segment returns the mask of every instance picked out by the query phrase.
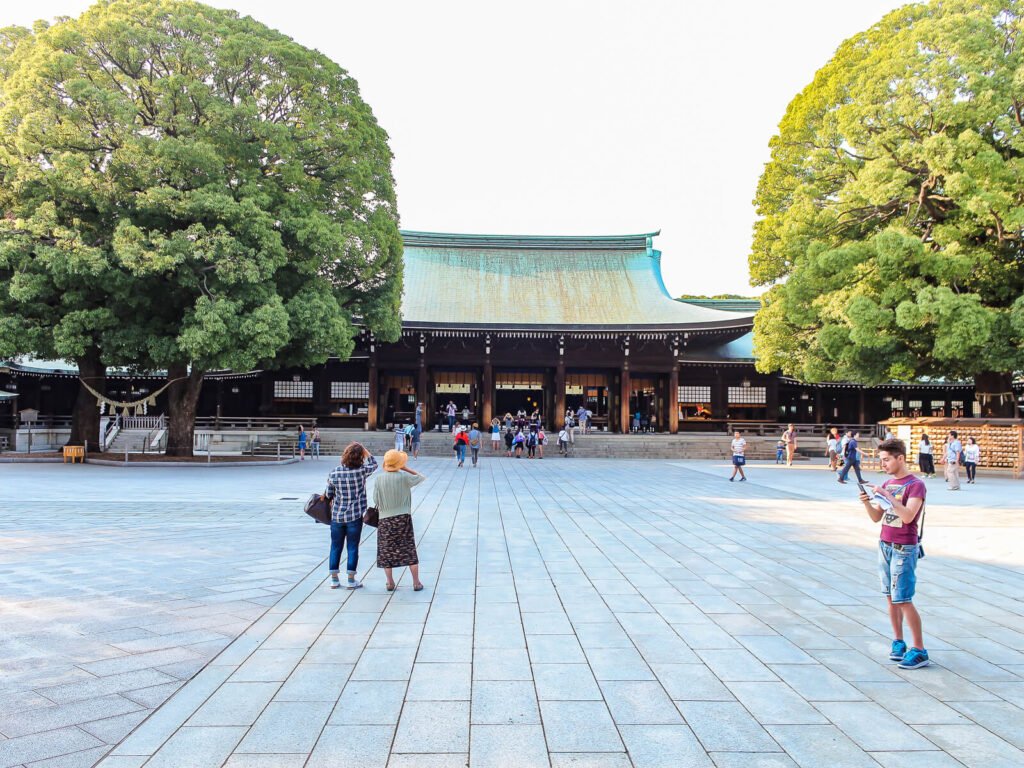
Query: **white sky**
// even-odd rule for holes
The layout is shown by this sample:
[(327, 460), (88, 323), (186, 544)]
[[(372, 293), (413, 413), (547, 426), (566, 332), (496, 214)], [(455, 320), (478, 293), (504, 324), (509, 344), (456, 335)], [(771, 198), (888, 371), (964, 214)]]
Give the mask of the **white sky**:
[[(645, 0), (628, 4), (615, 0), (521, 0), (511, 3), (400, 0), (212, 0), (212, 5), (237, 9), (332, 57), (358, 80), (363, 96), (390, 135), (403, 229), (494, 234), (625, 234), (662, 229), (654, 245), (661, 250), (664, 279), (671, 294), (754, 293), (747, 266), (757, 180), (768, 157), (768, 143), (791, 98), (805, 86), (841, 42), (904, 3), (887, 0), (741, 0), (729, 4), (673, 0)], [(35, 19), (78, 14), (91, 3), (81, 0), (39, 0), (23, 3), (0, 2), (0, 25), (29, 24)]]

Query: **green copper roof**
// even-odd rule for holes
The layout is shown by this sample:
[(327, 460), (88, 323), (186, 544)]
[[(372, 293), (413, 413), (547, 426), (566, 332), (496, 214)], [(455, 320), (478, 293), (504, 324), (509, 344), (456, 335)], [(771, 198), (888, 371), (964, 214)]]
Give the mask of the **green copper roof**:
[(711, 329), (749, 329), (752, 314), (737, 314), (675, 301), (665, 289), (660, 270), (660, 252), (651, 247), (656, 232), (632, 235), (589, 237), (506, 236), (403, 232), (405, 268), (402, 314), (405, 327), (565, 328), (636, 329), (646, 328)]
[(716, 309), (729, 312), (739, 312), (747, 314), (752, 314), (757, 312), (760, 308), (760, 299), (733, 299), (697, 298), (683, 298), (677, 300), (688, 304)]

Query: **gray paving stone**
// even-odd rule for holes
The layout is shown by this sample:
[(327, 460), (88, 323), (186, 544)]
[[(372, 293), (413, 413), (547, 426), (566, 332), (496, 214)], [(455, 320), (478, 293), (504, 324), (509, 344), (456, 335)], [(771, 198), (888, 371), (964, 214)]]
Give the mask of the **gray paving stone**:
[(505, 725), (483, 724), (473, 726), (471, 734), (470, 757), (470, 768), (505, 768), (512, 765), (523, 768), (549, 768), (549, 758), (543, 730), (540, 724), (519, 724)]
[(469, 702), (454, 701), (442, 702), (408, 702), (403, 708), (394, 744), (393, 751), (401, 753), (436, 753), (453, 752), (461, 753), (469, 751), (469, 721), (470, 707)]
[(471, 689), (471, 665), (467, 663), (415, 663), (406, 697), (406, 701), (435, 701), (444, 700), (451, 701), (462, 700), (469, 701)]
[(478, 680), (473, 682), (472, 691), (471, 722), (474, 726), (480, 724), (506, 725), (515, 724), (540, 724), (540, 716), (537, 697), (534, 685), (531, 681), (486, 681)]
[(126, 714), (79, 724), (78, 727), (109, 745), (117, 744), (136, 728), (150, 713), (146, 710), (140, 710)]
[(93, 768), (104, 756), (109, 750), (110, 746), (102, 746), (71, 753), (26, 764), (26, 768)]
[(351, 680), (408, 680), (411, 675), (417, 648), (399, 648), (397, 649), (368, 649), (362, 653), (351, 675)]
[(653, 680), (654, 676), (644, 659), (634, 648), (607, 649), (601, 648), (591, 648), (586, 651), (587, 660), (597, 680)]
[(330, 725), (392, 725), (397, 724), (402, 708), (407, 685), (406, 681), (360, 681), (350, 680), (346, 685), (329, 720)]
[(779, 753), (768, 754), (764, 753), (753, 754), (748, 752), (714, 752), (709, 754), (717, 768), (797, 768), (797, 764), (787, 755)]
[(652, 671), (673, 700), (706, 700), (731, 701), (736, 699), (726, 686), (704, 664), (651, 664)]
[(827, 756), (827, 765), (831, 768), (876, 768), (877, 764), (873, 759), (833, 725), (771, 725), (766, 727), (770, 735), (779, 743), (801, 768), (819, 768), (822, 764), (823, 756)]
[(551, 761), (551, 768), (632, 768), (632, 764), (628, 757), (625, 753), (552, 753), (550, 757)]
[(245, 736), (235, 751), (246, 753), (310, 753), (331, 713), (333, 706), (330, 702), (270, 702)]
[(590, 667), (585, 664), (532, 664), (538, 699), (543, 700), (577, 701), (582, 700), (601, 700), (602, 696)]
[(819, 712), (791, 689), (783, 683), (761, 682), (728, 682), (728, 687), (737, 698), (761, 724), (813, 724), (828, 722)]
[(9, 738), (13, 738), (120, 715), (142, 709), (140, 705), (120, 696), (112, 695), (61, 705), (55, 705), (32, 709), (0, 718), (0, 733)]
[(251, 654), (232, 676), (232, 682), (282, 682), (286, 679), (306, 653), (305, 649), (266, 649), (260, 648)]
[(952, 702), (951, 706), (968, 717), (977, 724), (986, 728), (1015, 746), (1019, 749), (1024, 749), (1024, 710), (1008, 702), (989, 702)]
[[(829, 669), (821, 664), (771, 664), (769, 668), (801, 696), (809, 701), (863, 701), (866, 697), (863, 691), (845, 681)], [(877, 685), (892, 685), (886, 683)]]
[(574, 634), (563, 635), (557, 634), (527, 635), (527, 645), (531, 661), (535, 664), (586, 663), (586, 658)]
[(183, 727), (174, 734), (146, 764), (155, 768), (219, 768), (242, 738), (246, 731), (245, 727)]
[(474, 653), (473, 664), (473, 680), (533, 680), (533, 675), (527, 651), (523, 649), (509, 649), (500, 651), (480, 649)]
[(388, 763), (388, 768), (466, 768), (469, 763), (469, 756), (465, 753), (423, 754), (404, 754), (392, 753)]
[(293, 671), (274, 696), (276, 701), (323, 701), (334, 702), (338, 700), (354, 668), (352, 664), (322, 664), (301, 662)]
[(874, 702), (818, 702), (815, 706), (821, 712), (848, 736), (866, 751), (899, 751), (934, 750), (935, 746), (910, 727), (894, 721), (891, 714)]
[(0, 766), (15, 766), (87, 749), (103, 746), (99, 740), (75, 727), (66, 727), (0, 741)]
[(768, 682), (778, 680), (777, 676), (751, 653), (742, 649), (731, 649), (729, 650), (697, 650), (698, 655), (720, 680), (728, 682), (733, 681), (741, 682), (762, 681)]
[(674, 768), (680, 765), (691, 766), (695, 768), (702, 766), (713, 766), (712, 762), (689, 727), (684, 724), (677, 725), (624, 725), (619, 729), (635, 768)]
[(781, 749), (761, 726), (740, 703), (732, 702), (720, 702), (680, 701), (678, 706), (686, 722), (708, 752), (736, 752), (753, 753), (782, 751)]
[(135, 671), (88, 679), (80, 682), (70, 683), (40, 689), (36, 691), (58, 704), (64, 704), (103, 697), (112, 694), (126, 692), (174, 681), (174, 677), (149, 669)]
[(221, 686), (188, 720), (187, 725), (194, 726), (249, 726), (253, 724), (281, 686), (278, 682), (229, 682)]
[(631, 724), (673, 724), (682, 722), (679, 712), (659, 682), (653, 681), (600, 681), (600, 688), (616, 725)]
[(603, 701), (547, 701), (541, 700), (540, 704), (545, 734), (549, 750), (553, 752), (618, 752), (626, 750), (617, 730)]
[(395, 726), (385, 725), (370, 726), (364, 725), (327, 725), (324, 730), (306, 764), (307, 768), (336, 768), (336, 766), (359, 766), (359, 768), (386, 768), (388, 761)]

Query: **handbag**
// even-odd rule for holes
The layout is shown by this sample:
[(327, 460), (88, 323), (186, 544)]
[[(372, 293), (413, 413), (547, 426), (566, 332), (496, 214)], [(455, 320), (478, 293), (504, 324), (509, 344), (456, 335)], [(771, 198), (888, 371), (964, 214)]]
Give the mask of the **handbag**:
[(746, 462), (744, 455), (735, 455), (734, 457), (736, 466), (744, 466)]
[(374, 506), (368, 506), (363, 516), (363, 523), (374, 528), (378, 527), (379, 521), (379, 509)]
[(312, 493), (304, 506), (304, 512), (311, 517), (318, 523), (331, 524), (332, 520), (331, 510), (332, 504), (332, 500), (325, 494)]

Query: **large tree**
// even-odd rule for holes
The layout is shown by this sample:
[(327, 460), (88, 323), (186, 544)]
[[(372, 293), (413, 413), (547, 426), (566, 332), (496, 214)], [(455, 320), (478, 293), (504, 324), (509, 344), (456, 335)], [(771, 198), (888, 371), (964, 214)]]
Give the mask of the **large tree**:
[[(184, 0), (105, 0), (75, 19), (12, 34), (0, 85), (0, 166), (3, 170), (0, 275), (19, 288), (0, 293), (2, 309), (30, 319), (11, 323), (9, 345), (30, 352), (50, 350), (68, 318), (87, 312), (89, 334), (78, 333), (82, 348), (102, 363), (167, 369), (171, 384), (168, 454), (191, 456), (195, 409), (204, 372), (213, 369), (309, 365), (352, 352), (355, 321), (385, 340), (394, 340), (400, 331), (401, 247), (387, 137), (360, 96), (355, 81), (334, 62), (247, 17)], [(82, 294), (67, 302), (67, 284)]]
[(771, 286), (755, 321), (755, 346), (761, 371), (779, 370), (805, 380), (857, 380), (868, 383), (929, 377), (974, 378), (981, 402), (996, 414), (1015, 415), (1010, 376), (1024, 367), (1024, 76), (1024, 4), (1018, 0), (945, 0), (901, 8), (845, 43), (790, 105), (771, 144), (771, 158), (760, 180), (755, 202), (759, 214), (750, 261), (752, 284)]

